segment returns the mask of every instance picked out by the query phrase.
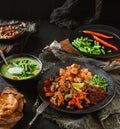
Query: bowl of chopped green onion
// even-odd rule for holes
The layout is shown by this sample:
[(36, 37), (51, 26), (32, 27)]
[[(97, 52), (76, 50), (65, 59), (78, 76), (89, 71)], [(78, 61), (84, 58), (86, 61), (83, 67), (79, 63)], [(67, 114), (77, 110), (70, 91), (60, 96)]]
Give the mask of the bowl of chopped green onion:
[(8, 82), (17, 86), (18, 85), (23, 85), (27, 84), (28, 85), (35, 81), (39, 78), (42, 71), (42, 63), (39, 58), (31, 54), (23, 53), (19, 54), (16, 54), (9, 56), (6, 58), (7, 64), (6, 64), (2, 61), (0, 65), (0, 74), (3, 79)]

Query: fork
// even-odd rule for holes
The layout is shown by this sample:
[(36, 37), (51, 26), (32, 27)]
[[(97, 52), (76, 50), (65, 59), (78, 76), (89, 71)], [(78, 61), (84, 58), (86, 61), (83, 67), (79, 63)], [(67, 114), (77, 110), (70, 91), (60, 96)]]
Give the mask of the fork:
[(44, 101), (41, 105), (40, 104), (36, 110), (36, 113), (32, 120), (31, 120), (25, 128), (25, 129), (29, 129), (38, 116), (39, 115), (46, 109), (49, 104), (50, 103), (48, 103)]

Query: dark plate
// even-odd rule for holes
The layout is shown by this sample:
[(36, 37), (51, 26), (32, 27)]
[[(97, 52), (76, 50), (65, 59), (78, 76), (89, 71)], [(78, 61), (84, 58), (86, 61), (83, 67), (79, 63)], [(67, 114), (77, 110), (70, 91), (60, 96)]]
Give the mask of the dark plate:
[[(97, 74), (101, 75), (108, 81), (109, 85), (108, 89), (107, 90), (107, 96), (104, 100), (97, 104), (93, 106), (91, 106), (85, 109), (77, 110), (71, 110), (64, 108), (57, 107), (51, 104), (48, 105), (56, 110), (67, 113), (76, 114), (83, 114), (87, 113), (94, 112), (103, 108), (112, 101), (112, 100), (114, 96), (114, 90), (115, 92), (113, 81), (111, 78), (106, 72), (99, 68), (95, 66), (91, 66), (91, 65), (87, 63), (88, 64), (80, 63), (81, 67), (86, 67), (95, 74)], [(69, 65), (72, 65), (69, 63), (63, 63), (65, 64), (61, 63), (63, 64), (56, 65), (52, 67), (42, 74), (39, 82), (38, 83), (38, 92), (39, 96), (43, 101), (47, 101), (49, 104), (49, 100), (44, 96), (43, 87), (43, 82), (51, 77), (55, 77), (61, 67), (64, 68)]]
[[(15, 30), (19, 33), (15, 35), (16, 36), (6, 37), (5, 39), (4, 34), (4, 32), (2, 37), (0, 33), (0, 41), (6, 41), (18, 38), (19, 37), (26, 31), (26, 27), (24, 22), (18, 22), (10, 24), (0, 25), (0, 28), (6, 28), (4, 27), (9, 28), (9, 26), (14, 27), (15, 27), (14, 30)], [(6, 31), (5, 30), (5, 32), (6, 32)]]
[[(85, 34), (81, 31), (86, 30), (90, 30), (102, 33), (107, 35), (111, 35), (115, 38), (111, 39), (102, 39), (110, 43), (111, 44), (115, 45), (119, 50), (118, 51), (114, 51), (113, 49), (112, 53), (107, 54), (103, 55), (94, 55), (88, 54), (81, 52), (79, 52), (87, 56), (95, 58), (102, 58), (102, 59), (115, 57), (120, 56), (120, 31), (117, 29), (113, 27), (105, 25), (93, 24), (95, 25), (85, 25), (78, 28), (72, 31), (72, 32), (69, 38), (71, 43), (72, 43), (72, 41), (78, 37), (83, 36), (83, 37), (87, 37), (90, 36)], [(91, 36), (88, 38), (92, 38), (92, 36)]]

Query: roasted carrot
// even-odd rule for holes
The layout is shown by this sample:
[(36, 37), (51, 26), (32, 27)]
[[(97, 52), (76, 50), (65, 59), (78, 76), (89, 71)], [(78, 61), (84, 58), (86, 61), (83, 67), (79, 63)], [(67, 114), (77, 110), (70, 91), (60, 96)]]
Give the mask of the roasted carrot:
[(88, 30), (87, 30), (82, 31), (86, 34), (94, 35), (102, 38), (109, 38), (107, 39), (111, 38), (109, 39), (113, 38), (113, 36), (109, 36), (102, 33), (99, 33), (94, 31)]
[(90, 104), (90, 100), (87, 98), (85, 98), (85, 101), (89, 104)]
[(76, 104), (79, 109), (82, 109), (84, 107), (80, 104), (79, 100), (78, 96), (77, 98), (76, 96)]
[(86, 95), (88, 93), (84, 92), (81, 91), (76, 93), (79, 95)]
[(77, 97), (80, 101), (85, 99), (85, 96), (82, 95), (82, 96)]
[(48, 89), (45, 85), (43, 88), (44, 92), (48, 92)]
[(64, 81), (62, 80), (61, 79), (58, 83), (59, 86), (64, 86)]
[(54, 95), (54, 93), (49, 92), (45, 93), (45, 95), (46, 97), (50, 97)]
[(118, 48), (115, 46), (105, 41), (94, 35), (93, 36), (94, 40), (95, 40), (100, 43), (107, 47), (114, 49), (116, 51), (118, 51)]
[(59, 91), (56, 93), (59, 99), (60, 103), (63, 103), (64, 101), (64, 99), (62, 93)]
[(50, 98), (50, 103), (56, 106), (57, 106), (57, 102), (55, 100), (51, 99)]
[(76, 101), (75, 98), (73, 98), (67, 103), (70, 105), (75, 105)]
[(52, 92), (56, 91), (55, 90), (55, 85), (51, 85), (50, 90)]
[(50, 81), (49, 80), (45, 80), (44, 83), (44, 87), (48, 86), (49, 84), (50, 86)]

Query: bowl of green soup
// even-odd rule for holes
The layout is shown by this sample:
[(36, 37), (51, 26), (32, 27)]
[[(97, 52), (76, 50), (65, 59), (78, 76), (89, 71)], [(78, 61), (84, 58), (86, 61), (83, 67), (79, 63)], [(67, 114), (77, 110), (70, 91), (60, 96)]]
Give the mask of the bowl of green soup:
[(31, 84), (31, 82), (36, 81), (39, 77), (41, 73), (42, 69), (42, 63), (39, 58), (35, 56), (30, 54), (23, 53), (21, 54), (15, 54), (10, 56), (6, 58), (8, 65), (7, 65), (2, 61), (0, 65), (0, 74), (4, 79), (10, 83), (17, 85), (22, 85), (20, 84), (25, 85), (27, 83)]

